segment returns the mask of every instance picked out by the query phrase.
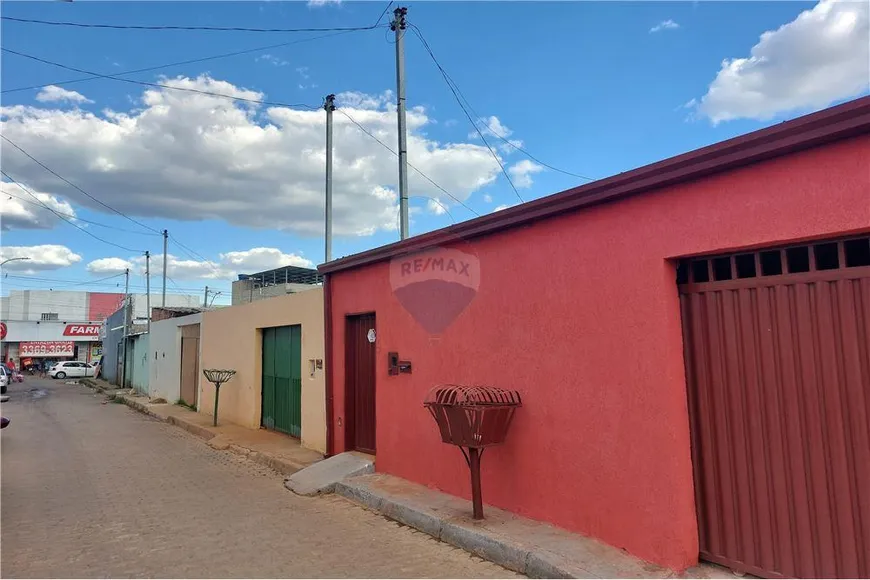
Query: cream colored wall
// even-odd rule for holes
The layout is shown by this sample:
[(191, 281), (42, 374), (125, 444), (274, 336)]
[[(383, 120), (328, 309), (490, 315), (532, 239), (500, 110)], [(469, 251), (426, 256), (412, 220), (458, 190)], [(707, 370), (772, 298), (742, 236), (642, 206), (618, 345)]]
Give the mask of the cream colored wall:
[[(204, 312), (201, 325), (201, 369), (215, 368), (236, 369), (236, 375), (221, 388), (218, 419), (251, 428), (259, 428), (261, 415), (261, 349), (263, 328), (302, 324), (302, 445), (325, 454), (326, 449), (325, 392), (324, 369), (318, 369), (311, 375), (309, 361), (324, 358), (324, 319), (322, 286), (302, 292)], [(200, 375), (200, 412), (209, 416), (213, 413), (214, 386)]]

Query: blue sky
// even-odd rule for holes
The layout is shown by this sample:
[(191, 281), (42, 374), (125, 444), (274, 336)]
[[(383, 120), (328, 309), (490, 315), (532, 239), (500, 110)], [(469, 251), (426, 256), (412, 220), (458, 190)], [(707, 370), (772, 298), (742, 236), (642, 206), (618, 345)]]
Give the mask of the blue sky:
[[(516, 140), (537, 159), (572, 173), (599, 179), (867, 93), (867, 3), (761, 2), (572, 2), (417, 2), (409, 5), (408, 21), (417, 26), (473, 108), (525, 201), (581, 184), (583, 180), (539, 166), (489, 132)], [(270, 115), (267, 107), (105, 79), (96, 79), (52, 88), (3, 93), (3, 132), (20, 147), (98, 199), (156, 230), (168, 229), (173, 237), (170, 288), (199, 294), (206, 284), (226, 290), (234, 274), (290, 262), (322, 263), (323, 245), (317, 213), (322, 197), (322, 113), (295, 108)], [(342, 109), (394, 147), (395, 51), (390, 30), (383, 27), (321, 38), (244, 55), (130, 75), (125, 78), (317, 107), (326, 93), (339, 93)], [(105, 209), (51, 175), (3, 141), (3, 169), (52, 206), (79, 219), (78, 226), (126, 249), (101, 242), (22, 199), (35, 200), (12, 183), (4, 185), (3, 236), (4, 256), (40, 254), (41, 258), (4, 266), (3, 289), (57, 287), (116, 275), (121, 260), (134, 266), (136, 284), (143, 284), (136, 249), (162, 253), (162, 240), (147, 229)], [(482, 144), (416, 36), (406, 35), (408, 107), (416, 109), (409, 160), (480, 215), (519, 200)], [(113, 30), (42, 25), (3, 20), (2, 47), (97, 73), (107, 74), (325, 35), (321, 33), (273, 33)], [(300, 2), (76, 2), (3, 3), (4, 17), (107, 24), (334, 28), (372, 25), (387, 2), (331, 2), (316, 6)], [(333, 254), (343, 256), (395, 241), (396, 158), (336, 113), (337, 228)], [(4, 52), (2, 59), (2, 90), (53, 83), (86, 76)], [(451, 218), (426, 197), (412, 198), (412, 235), (451, 224)], [(475, 214), (412, 175), (411, 195), (437, 197), (457, 221)], [(108, 290), (114, 280), (77, 289)], [(67, 249), (30, 249), (47, 244)]]

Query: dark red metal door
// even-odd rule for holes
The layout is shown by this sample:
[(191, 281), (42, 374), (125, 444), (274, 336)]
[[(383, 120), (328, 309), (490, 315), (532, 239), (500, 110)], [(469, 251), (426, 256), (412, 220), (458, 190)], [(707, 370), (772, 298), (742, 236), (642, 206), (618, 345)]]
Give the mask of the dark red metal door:
[(870, 244), (870, 239), (833, 242), (717, 258), (693, 260), (681, 265), (681, 301), (701, 557), (738, 570), (769, 577), (870, 577)]
[(345, 387), (346, 397), (346, 432), (348, 449), (374, 454), (376, 447), (376, 383), (375, 379), (376, 367), (376, 324), (375, 313), (347, 317), (346, 326), (346, 383)]

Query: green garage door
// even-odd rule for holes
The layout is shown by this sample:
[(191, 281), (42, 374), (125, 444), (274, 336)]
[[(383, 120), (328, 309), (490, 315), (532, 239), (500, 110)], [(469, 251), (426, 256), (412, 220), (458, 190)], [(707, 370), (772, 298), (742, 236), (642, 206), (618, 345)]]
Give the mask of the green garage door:
[(263, 329), (262, 398), (262, 415), (261, 422), (264, 427), (286, 433), (299, 438), (301, 434), (301, 325), (295, 325)]

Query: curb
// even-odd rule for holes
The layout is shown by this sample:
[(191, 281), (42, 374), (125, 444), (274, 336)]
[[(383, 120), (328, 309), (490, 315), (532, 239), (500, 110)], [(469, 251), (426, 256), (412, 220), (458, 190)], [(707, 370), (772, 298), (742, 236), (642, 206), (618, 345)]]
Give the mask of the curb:
[[(540, 545), (531, 537), (519, 537), (480, 527), (475, 523), (450, 516), (443, 506), (426, 506), (411, 498), (374, 489), (365, 481), (350, 479), (337, 482), (334, 486), (334, 493), (387, 518), (427, 534), (434, 538), (508, 569), (533, 578), (673, 578), (675, 572), (633, 558), (619, 562), (598, 554), (598, 542), (584, 543), (566, 549), (565, 542), (557, 540), (549, 548), (547, 544)], [(602, 549), (617, 554), (620, 550), (601, 544)]]
[(335, 484), (334, 493), (361, 505), (390, 519), (423, 532), (437, 539), (513, 571), (535, 578), (573, 578), (578, 576), (561, 567), (541, 553), (532, 551), (515, 543), (492, 537), (483, 533), (448, 522), (405, 503), (376, 494), (366, 489), (359, 488), (342, 481)]
[(291, 475), (307, 466), (306, 465), (270, 456), (258, 451), (240, 446), (225, 440), (215, 441), (220, 435), (212, 432), (207, 428), (187, 421), (176, 416), (162, 416), (149, 409), (146, 405), (119, 393), (108, 393), (106, 388), (88, 379), (84, 379), (80, 383), (98, 392), (107, 394), (110, 400), (118, 400), (132, 409), (160, 421), (182, 429), (203, 440), (213, 448), (217, 450), (226, 451), (245, 457), (254, 462), (272, 469), (284, 475)]

